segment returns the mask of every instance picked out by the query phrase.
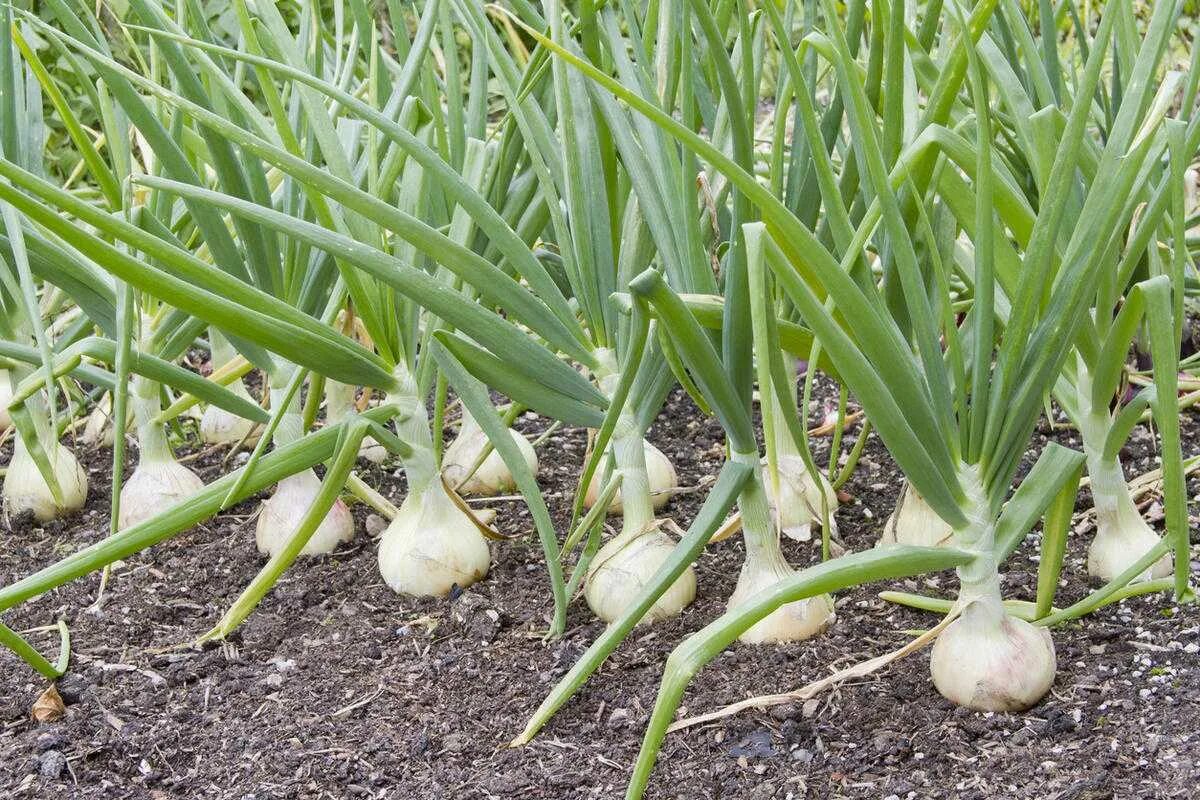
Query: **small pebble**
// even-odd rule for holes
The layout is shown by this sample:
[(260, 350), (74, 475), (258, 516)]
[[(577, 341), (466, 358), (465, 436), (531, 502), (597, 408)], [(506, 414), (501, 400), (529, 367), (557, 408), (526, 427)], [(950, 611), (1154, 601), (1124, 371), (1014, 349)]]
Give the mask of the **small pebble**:
[(66, 757), (59, 750), (48, 750), (39, 757), (39, 773), (42, 777), (53, 780), (59, 778), (66, 766)]
[(377, 514), (369, 514), (366, 520), (365, 525), (368, 534), (372, 537), (379, 537), (388, 525), (387, 521), (381, 516)]

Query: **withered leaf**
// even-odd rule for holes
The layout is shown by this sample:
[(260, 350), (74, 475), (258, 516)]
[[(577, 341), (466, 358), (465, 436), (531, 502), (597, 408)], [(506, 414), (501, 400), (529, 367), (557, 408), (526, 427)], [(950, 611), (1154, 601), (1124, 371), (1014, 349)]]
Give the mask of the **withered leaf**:
[(65, 704), (55, 685), (51, 684), (48, 688), (41, 693), (32, 707), (32, 716), (40, 723), (52, 722), (61, 718), (65, 713)]

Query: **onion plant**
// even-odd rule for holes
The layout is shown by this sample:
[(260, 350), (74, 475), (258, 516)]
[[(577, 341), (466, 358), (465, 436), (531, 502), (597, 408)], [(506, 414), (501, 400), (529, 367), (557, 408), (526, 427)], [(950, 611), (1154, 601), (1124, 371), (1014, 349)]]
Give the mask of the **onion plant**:
[[(438, 129), (416, 99), (408, 72), (424, 70), (425, 49), (415, 46), (395, 83), (376, 42), (365, 76), (347, 67), (341, 82), (359, 82), (379, 103), (369, 103), (324, 77), (272, 8), (238, 8), (249, 48), (236, 52), (189, 35), (149, 1), (135, 8), (161, 49), (173, 86), (117, 64), (81, 25), (62, 20), (66, 35), (29, 17), (25, 22), (89, 63), (111, 83), (128, 88), (127, 111), (137, 125), (175, 125), (183, 142), (209, 141), (209, 149), (188, 154), (206, 166), (225, 156), (251, 186), (268, 187), (266, 194), (241, 190), (236, 180), (219, 180), (219, 190), (208, 188), (193, 169), (172, 172), (161, 157), (162, 175), (136, 175), (134, 184), (183, 201), (177, 210), (199, 248), (111, 216), (10, 162), (0, 163), (7, 184), (0, 193), (38, 226), (56, 233), (121, 281), (237, 338), (235, 346), (256, 348), (275, 364), (296, 364), (294, 372), (272, 376), (273, 414), (267, 432), (284, 451), (331, 455), (303, 447), (310, 437), (287, 437), (288, 425), (297, 433), (294, 401), (306, 370), (340, 382), (384, 391), (387, 414), (370, 416), (371, 434), (404, 458), (409, 493), (380, 546), (381, 569), (397, 589), (440, 594), (486, 573), (489, 557), (478, 527), (439, 480), (425, 402), (437, 372), (427, 353), (435, 331), (455, 330), (460, 340), (519, 361), (523, 378), (548, 388), (538, 411), (566, 402), (570, 421), (599, 425), (605, 398), (555, 353), (562, 351), (590, 369), (598, 365), (575, 316), (544, 267), (478, 191), (429, 144)], [(222, 636), (234, 628), (308, 542), (335, 501), (346, 476), (333, 470), (293, 532), (211, 636)], [(314, 267), (333, 264), (337, 277), (324, 305), (307, 314), (284, 289), (247, 273), (258, 262), (242, 256), (254, 235), (303, 266), (294, 283), (310, 282)], [(494, 436), (500, 420), (492, 408), (470, 409), (516, 476), (531, 507), (547, 557), (556, 609), (551, 631), (561, 631), (565, 606), (556, 539), (533, 476), (514, 466), (520, 455)], [(92, 553), (86, 563), (95, 568), (108, 554), (179, 532), (175, 510), (114, 536), (112, 546)], [(266, 113), (257, 110), (226, 76), (223, 63), (251, 64), (268, 99)], [(217, 505), (206, 489), (204, 503), (180, 504), (212, 513), (240, 498), (268, 459), (260, 449)], [(348, 295), (367, 327), (376, 353), (333, 330), (330, 325)], [(503, 253), (512, 272), (501, 271), (466, 245), (479, 229)], [(228, 269), (214, 259), (219, 241), (235, 235), (237, 262)], [(340, 430), (338, 454), (350, 446), (348, 430), (357, 430), (356, 452), (365, 432), (351, 419), (329, 429)], [(32, 581), (43, 592), (67, 573), (50, 567)], [(474, 161), (480, 175), (486, 173), (487, 148), (468, 142)], [(425, 215), (447, 219), (454, 238), (422, 220)], [(397, 436), (377, 425), (393, 416), (401, 421)], [(274, 80), (287, 87), (291, 109), (278, 94)], [(218, 230), (203, 230), (204, 217), (218, 219)], [(145, 116), (150, 97), (163, 117)], [(477, 297), (457, 288), (458, 281), (471, 286)]]
[[(713, 292), (714, 276), (702, 260), (685, 256), (695, 243), (696, 222), (689, 219), (687, 228), (669, 232), (660, 227), (661, 207), (670, 196), (650, 181), (652, 175), (678, 186), (683, 180), (679, 163), (658, 152), (633, 149), (629, 118), (592, 100), (581, 77), (539, 51), (522, 73), (479, 7), (457, 1), (455, 8), (476, 44), (486, 45), (489, 64), (506, 100), (511, 118), (501, 148), (532, 172), (539, 190), (531, 199), (548, 211), (549, 229), (542, 239), (555, 250), (597, 366), (588, 370), (595, 385), (609, 402), (608, 415), (582, 480), (578, 499), (594, 502), (601, 496), (604, 476), (616, 473), (621, 477), (609, 508), (622, 513), (620, 532), (600, 548), (586, 547), (581, 562), (586, 568), (585, 593), (590, 608), (605, 621), (618, 620), (636, 594), (670, 554), (673, 546), (655, 516), (674, 486), (674, 471), (665, 455), (645, 443), (645, 435), (671, 384), (664, 353), (653, 344), (643, 353), (647, 337), (619, 313), (609, 297), (652, 260), (660, 260), (681, 292)], [(677, 613), (695, 594), (695, 578), (688, 569), (644, 616), (645, 622)], [(585, 39), (600, 35), (601, 16), (587, 12), (581, 22)], [(551, 28), (560, 20), (556, 3), (547, 6)], [(645, 164), (650, 173), (638, 173), (633, 165)]]
[[(5, 427), (15, 421), (19, 432), (3, 483), (3, 509), (8, 522), (28, 514), (43, 522), (82, 507), (87, 493), (86, 475), (71, 451), (59, 442), (58, 392), (51, 377), (53, 343), (43, 319), (43, 300), (51, 299), (39, 290), (52, 287), (45, 274), (34, 274), (35, 264), (43, 265), (54, 253), (53, 244), (27, 232), (20, 215), (10, 206), (0, 203), (0, 231), (4, 237), (0, 254), (0, 336), (19, 347), (33, 346), (34, 358), (26, 362), (12, 360), (13, 352), (3, 354), (9, 359), (0, 378), (0, 388), (11, 403), (13, 384), (21, 384), (37, 370), (46, 381), (48, 392), (35, 394), (24, 414), (13, 417), (6, 413)], [(41, 112), (42, 96), (22, 65), (7, 29), (11, 28), (11, 9), (0, 10), (0, 124), (0, 155), (19, 160), (32, 168), (41, 170), (40, 143), (46, 135)]]
[[(903, 4), (894, 4), (882, 36), (884, 84), (871, 96), (832, 3), (820, 3), (827, 25), (804, 36), (796, 50), (775, 6), (762, 9), (795, 80), (801, 80), (804, 58), (814, 54), (833, 70), (844, 107), (847, 145), (862, 180), (850, 187), (861, 204), (860, 219), (848, 218), (842, 190), (827, 172), (817, 187), (834, 249), (756, 178), (745, 154), (724, 152), (664, 108), (657, 98), (611, 76), (574, 48), (531, 30), (540, 43), (721, 172), (763, 221), (745, 223), (742, 235), (753, 244), (749, 266), (763, 292), (774, 281), (796, 306), (914, 488), (952, 529), (960, 586), (954, 620), (938, 638), (930, 665), (936, 687), (955, 703), (988, 710), (1024, 708), (1038, 701), (1054, 679), (1054, 650), (1047, 631), (1010, 615), (1001, 601), (1000, 566), (1054, 499), (1071, 485), (1084, 457), (1052, 444), (1025, 478), (1013, 484), (1046, 396), (1055, 386), (1072, 347), (1095, 348), (1094, 287), (1112, 280), (1137, 204), (1129, 201), (1166, 145), (1172, 125), (1163, 124), (1175, 84), (1154, 81), (1179, 4), (1159, 4), (1141, 41), (1124, 62), (1130, 78), (1102, 143), (1091, 138), (1092, 106), (1117, 15), (1111, 2), (1070, 92), (1065, 85), (1044, 110), (1058, 136), (1044, 138), (1045, 185), (1021, 251), (1005, 247), (1003, 210), (1011, 192), (992, 124), (994, 83), (979, 53), (996, 4), (978, 4), (968, 16), (955, 6), (944, 14), (939, 70), (917, 70), (927, 102), (921, 108), (906, 75), (932, 54), (905, 38)], [(670, 659), (628, 796), (640, 796), (664, 732), (691, 676), (730, 642), (786, 603), (892, 574), (889, 565), (936, 558), (923, 549), (883, 548), (801, 572), (755, 595), (676, 649)], [(695, 342), (696, 321), (652, 270), (633, 282), (633, 290), (658, 310), (674, 341), (692, 343), (684, 362), (701, 380), (738, 453), (746, 425), (734, 383), (723, 384), (712, 368), (714, 355)], [(1186, 559), (1186, 524), (1172, 368), (1156, 372), (1167, 497), (1169, 540), (1150, 549), (1117, 579), (1126, 583), (1172, 547)], [(1156, 363), (1172, 366), (1177, 346), (1171, 278), (1161, 274), (1136, 286), (1131, 317), (1147, 306)], [(973, 303), (960, 322), (950, 302), (950, 271), (970, 282)], [(766, 347), (760, 358), (780, 392), (791, 391), (776, 348)], [(871, 242), (884, 259), (882, 282), (863, 270), (862, 249)], [(704, 3), (691, 2), (698, 35), (724, 47), (707, 29)], [(803, 114), (808, 141), (820, 143), (812, 115)], [(1074, 175), (1094, 163), (1094, 179), (1080, 185)], [(732, 79), (721, 84), (728, 100), (743, 89)], [(1187, 594), (1186, 572), (1179, 572), (1175, 592)], [(957, 100), (969, 76), (970, 106)], [(1075, 202), (1074, 228), (1063, 224)], [(729, 100), (729, 108), (746, 109), (745, 100)], [(1132, 260), (1146, 248), (1133, 241)], [(821, 169), (820, 151), (808, 150)]]

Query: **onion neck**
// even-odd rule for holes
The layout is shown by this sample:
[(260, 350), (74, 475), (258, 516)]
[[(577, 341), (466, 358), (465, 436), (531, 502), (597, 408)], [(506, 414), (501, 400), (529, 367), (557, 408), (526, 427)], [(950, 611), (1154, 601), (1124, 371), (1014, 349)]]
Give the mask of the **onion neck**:
[[(760, 386), (760, 398), (768, 404), (774, 421), (772, 436), (772, 441), (776, 459), (781, 460), (787, 457), (800, 457), (801, 453), (785, 423), (786, 415), (784, 404), (775, 390), (774, 382), (770, 382), (766, 387)], [(797, 374), (795, 361), (788, 357), (785, 361), (785, 372), (787, 376), (787, 384), (795, 389)]]
[(1095, 512), (1098, 520), (1110, 519), (1117, 520), (1140, 518), (1121, 464), (1118, 458), (1105, 458), (1103, 451), (1113, 423), (1112, 415), (1107, 408), (1096, 408), (1091, 405), (1092, 385), (1090, 375), (1081, 363), (1077, 375), (1077, 401), (1079, 405), (1079, 417), (1077, 424), (1081, 435)]
[(139, 466), (163, 463), (174, 461), (174, 456), (168, 443), (163, 424), (156, 419), (161, 411), (159, 396), (159, 384), (140, 375), (135, 375), (133, 379), (129, 399), (136, 430), (139, 453)]
[(964, 526), (954, 530), (955, 545), (960, 549), (974, 554), (976, 558), (956, 570), (961, 583), (957, 604), (961, 609), (974, 602), (987, 612), (987, 616), (979, 615), (980, 619), (992, 619), (998, 625), (1006, 615), (1000, 591), (1000, 579), (995, 551), (995, 537), (997, 520), (988, 512), (989, 504), (979, 474), (978, 466), (965, 465), (960, 468), (960, 481), (965, 490), (966, 505), (963, 510), (967, 520)]
[(738, 506), (741, 517), (743, 534), (746, 550), (746, 565), (788, 567), (780, 549), (779, 532), (773, 520), (763, 482), (764, 475), (757, 453), (736, 453), (731, 454), (731, 460), (746, 464), (754, 471), (753, 477), (747, 481), (739, 497)]
[[(610, 447), (614, 467), (622, 473), (620, 492), (622, 509), (622, 529), (614, 541), (623, 544), (633, 540), (646, 531), (655, 518), (646, 459), (644, 432), (630, 409), (628, 399), (615, 425)], [(615, 352), (607, 348), (600, 348), (596, 352), (599, 365), (594, 376), (602, 393), (610, 399), (614, 396), (622, 376), (618, 368)]]
[(401, 416), (397, 421), (397, 437), (411, 448), (411, 452), (403, 461), (408, 484), (409, 494), (414, 495), (424, 492), (438, 476), (429, 421), (424, 399), (420, 396), (416, 380), (405, 363), (401, 362), (392, 370), (398, 386), (387, 395), (387, 402), (397, 404), (401, 409)]

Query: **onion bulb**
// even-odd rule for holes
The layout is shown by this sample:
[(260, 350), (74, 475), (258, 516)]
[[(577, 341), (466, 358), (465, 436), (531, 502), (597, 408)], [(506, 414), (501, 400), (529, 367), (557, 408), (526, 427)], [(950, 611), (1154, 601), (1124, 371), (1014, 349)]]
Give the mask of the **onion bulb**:
[[(311, 469), (305, 469), (280, 481), (274, 494), (262, 504), (256, 527), (256, 542), (259, 552), (272, 556), (281, 551), (293, 535), (321, 489), (321, 481)], [(340, 543), (353, 539), (354, 523), (351, 513), (343, 500), (337, 499), (317, 529), (305, 544), (300, 554), (314, 555), (331, 553)]]
[[(625, 536), (614, 537), (599, 550), (589, 571), (585, 588), (585, 597), (590, 608), (599, 618), (610, 623), (618, 619), (675, 549), (673, 541), (656, 527), (650, 527), (631, 540)], [(696, 577), (690, 565), (659, 598), (637, 624), (646, 624), (675, 616), (694, 599), (696, 592)]]
[[(775, 643), (804, 640), (823, 632), (835, 619), (832, 597), (824, 594), (783, 605), (762, 619), (740, 635), (738, 640), (750, 644)], [(776, 549), (775, 553), (749, 552), (740, 572), (736, 587), (727, 604), (731, 610), (743, 604), (759, 592), (796, 573)]]
[(442, 482), (435, 477), (423, 490), (409, 493), (399, 508), (399, 512), (382, 534), (378, 554), (379, 569), (386, 583), (395, 591), (418, 596), (443, 596), (455, 586), (466, 588), (487, 574), (490, 564), (489, 546), (477, 526), (450, 496)]
[[(655, 511), (663, 508), (669, 500), (674, 490), (678, 488), (678, 479), (674, 468), (668, 457), (648, 441), (644, 441), (646, 470), (652, 504)], [(610, 456), (606, 453), (601, 459), (585, 494), (584, 504), (588, 509), (594, 505), (603, 487), (601, 482), (608, 469)], [(620, 489), (618, 489), (609, 505), (607, 513), (611, 515), (621, 514), (623, 509)]]
[(942, 546), (951, 542), (954, 530), (928, 504), (920, 494), (907, 481), (903, 484), (897, 505), (887, 520), (878, 545), (899, 544), (932, 547)]
[[(330, 425), (341, 423), (355, 408), (357, 389), (354, 385), (328, 380), (325, 387), (326, 405), (326, 422)], [(373, 438), (366, 435), (360, 444), (359, 457), (375, 464), (381, 464), (387, 459), (388, 451)]]
[(39, 522), (45, 522), (81, 508), (86, 500), (87, 488), (86, 474), (70, 450), (57, 441), (49, 449), (48, 456), (62, 496), (62, 505), (56, 503), (50, 488), (43, 478), (32, 456), (27, 449), (22, 438), (17, 436), (14, 446), (14, 451), (5, 476), (2, 491), (5, 515), (10, 521), (30, 512)]
[(1048, 630), (1008, 615), (997, 598), (971, 601), (959, 616), (938, 637), (932, 649), (930, 664), (933, 682), (940, 693), (955, 704), (980, 711), (1022, 711), (1036, 704), (1048, 691), (1054, 681), (1056, 666), (1054, 646)]
[(827, 504), (832, 526), (833, 522), (832, 516), (839, 506), (836, 493), (824, 474), (818, 473), (820, 489), (800, 456), (784, 455), (779, 458), (777, 469), (779, 481), (779, 497), (775, 496), (772, 480), (764, 479), (764, 486), (771, 511), (783, 534), (796, 541), (810, 541), (813, 524), (820, 525), (822, 518), (822, 493)]
[[(85, 445), (111, 447), (114, 442), (114, 431), (111, 418), (112, 411), (111, 404), (111, 394), (105, 394), (88, 415), (80, 439)], [(128, 423), (125, 430), (129, 429), (130, 425)]]
[[(1134, 503), (1120, 465), (1093, 465), (1089, 472), (1096, 516), (1096, 534), (1088, 550), (1087, 564), (1089, 575), (1107, 582), (1124, 572), (1160, 541), (1158, 534), (1148, 525)], [(1134, 580), (1144, 580), (1169, 576), (1172, 571), (1172, 558), (1168, 552)]]
[[(254, 431), (257, 424), (215, 405), (210, 405), (204, 410), (199, 427), (202, 441), (208, 444), (218, 445), (235, 444), (244, 440)], [(255, 402), (239, 378), (225, 388), (239, 397), (250, 402)]]
[[(472, 476), (466, 477), (481, 453), (488, 444), (487, 436), (470, 414), (464, 411), (461, 428), (457, 436), (445, 451), (442, 470), (447, 482), (463, 496), (492, 496), (513, 490), (516, 484), (511, 472), (498, 452), (493, 449)], [(538, 462), (534, 448), (526, 438), (517, 431), (508, 429), (529, 469), (536, 474)]]
[(203, 489), (203, 481), (187, 467), (170, 457), (170, 459), (142, 459), (133, 473), (121, 488), (118, 528), (122, 530), (133, 526), (152, 518)]

